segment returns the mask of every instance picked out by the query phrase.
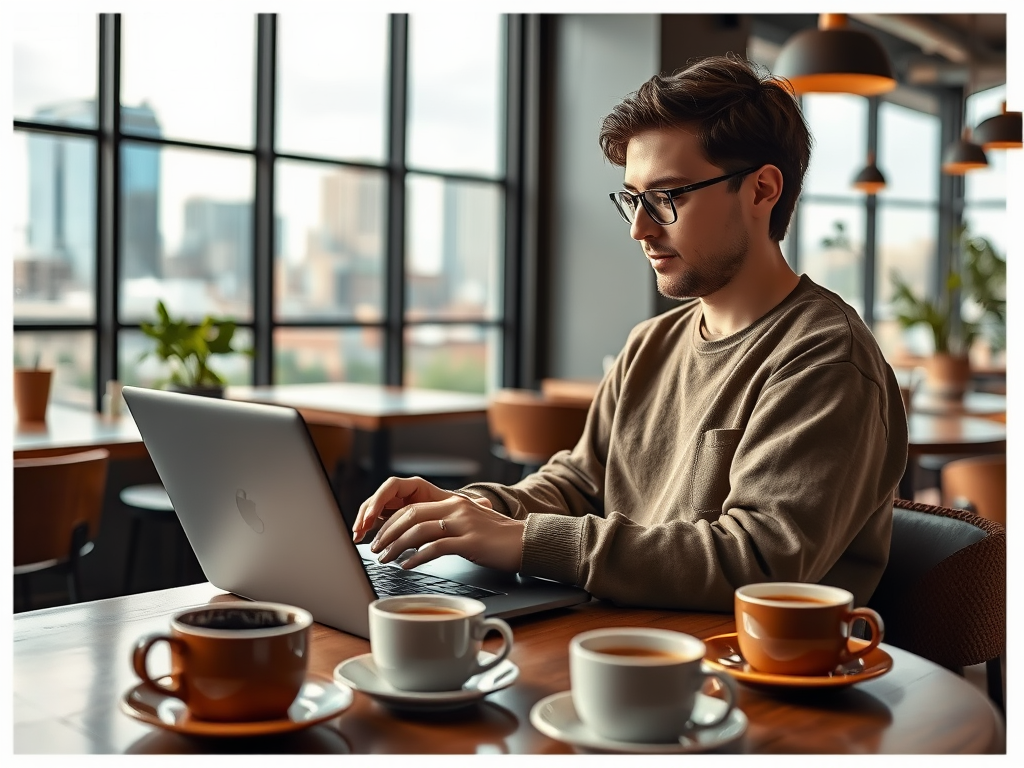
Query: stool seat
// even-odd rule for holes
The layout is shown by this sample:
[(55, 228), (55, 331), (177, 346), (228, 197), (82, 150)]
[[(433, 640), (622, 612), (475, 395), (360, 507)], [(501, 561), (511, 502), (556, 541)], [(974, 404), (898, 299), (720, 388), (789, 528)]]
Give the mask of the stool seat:
[(173, 507), (166, 491), (160, 483), (125, 487), (118, 496), (125, 505), (137, 509), (158, 512), (174, 513)]

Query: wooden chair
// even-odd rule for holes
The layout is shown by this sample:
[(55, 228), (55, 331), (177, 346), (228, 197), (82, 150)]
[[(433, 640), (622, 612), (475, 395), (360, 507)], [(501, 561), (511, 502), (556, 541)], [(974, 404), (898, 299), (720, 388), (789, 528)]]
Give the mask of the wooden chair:
[(498, 457), (522, 466), (522, 478), (536, 470), (558, 451), (573, 448), (583, 432), (588, 411), (587, 405), (581, 402), (547, 398), (531, 390), (503, 389), (497, 391), (491, 396), (488, 409), (488, 426), (493, 442), (492, 452)]
[(20, 584), (25, 609), (31, 608), (30, 576), (37, 572), (53, 569), (64, 571), (67, 579), (68, 596), (71, 602), (78, 602), (82, 597), (80, 559), (94, 549), (93, 542), (98, 533), (103, 509), (109, 454), (105, 448), (53, 456), (13, 459), (14, 577)]
[(888, 565), (868, 605), (880, 613), (885, 624), (884, 641), (919, 655), (962, 675), (964, 667), (986, 662), (988, 692), (994, 703), (1005, 712), (1002, 677), (1002, 661), (1006, 639), (1006, 543), (1004, 526), (966, 511), (897, 499), (894, 504), (892, 538)]
[(984, 518), (1006, 525), (1007, 486), (1006, 455), (1002, 454), (964, 458), (949, 462), (941, 468), (941, 480), (942, 502), (945, 506), (966, 509)]

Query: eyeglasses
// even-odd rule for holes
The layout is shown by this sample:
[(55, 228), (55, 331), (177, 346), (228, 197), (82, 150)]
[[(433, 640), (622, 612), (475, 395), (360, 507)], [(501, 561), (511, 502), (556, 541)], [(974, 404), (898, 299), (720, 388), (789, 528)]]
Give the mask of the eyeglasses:
[(676, 222), (677, 214), (674, 199), (680, 195), (707, 187), (738, 176), (743, 176), (756, 170), (761, 166), (755, 166), (707, 180), (671, 189), (650, 189), (643, 192), (634, 194), (626, 190), (621, 190), (608, 195), (626, 224), (632, 224), (635, 218), (639, 201), (653, 221), (660, 225), (668, 225)]

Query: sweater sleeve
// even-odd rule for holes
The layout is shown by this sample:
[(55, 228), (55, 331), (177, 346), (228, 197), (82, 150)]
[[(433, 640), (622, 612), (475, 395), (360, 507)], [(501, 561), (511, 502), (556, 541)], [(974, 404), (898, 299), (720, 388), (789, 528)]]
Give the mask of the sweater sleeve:
[[(589, 438), (570, 453), (555, 457), (540, 475), (504, 491), (491, 489), (510, 515), (527, 518), (522, 573), (580, 585), (596, 596), (622, 604), (697, 610), (731, 611), (734, 587), (755, 581), (825, 581), (841, 558), (856, 560), (863, 550), (866, 570), (877, 578), (883, 567), (891, 521), (891, 500), (906, 460), (906, 417), (893, 411), (892, 396), (848, 361), (809, 368), (764, 388), (732, 451), (714, 451), (719, 467), (695, 466), (674, 481), (681, 487), (677, 510), (664, 510), (657, 525), (641, 525), (635, 510), (600, 510), (600, 476), (591, 474), (599, 465), (593, 449), (599, 447), (604, 403), (597, 404), (588, 421)], [(730, 489), (720, 509), (693, 511), (698, 472), (727, 474)], [(860, 603), (867, 597), (852, 588)]]

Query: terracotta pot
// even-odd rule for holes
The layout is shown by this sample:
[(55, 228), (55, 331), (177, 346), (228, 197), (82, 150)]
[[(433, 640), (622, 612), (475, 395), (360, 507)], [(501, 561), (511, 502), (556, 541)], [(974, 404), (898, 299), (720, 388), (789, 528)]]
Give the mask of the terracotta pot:
[(14, 373), (14, 399), (19, 422), (44, 422), (48, 403), (52, 374), (52, 370), (41, 369), (15, 368)]
[(928, 358), (925, 362), (926, 375), (925, 386), (929, 393), (935, 396), (950, 399), (961, 399), (968, 388), (971, 376), (970, 359), (965, 355), (953, 355), (942, 353), (937, 353)]

